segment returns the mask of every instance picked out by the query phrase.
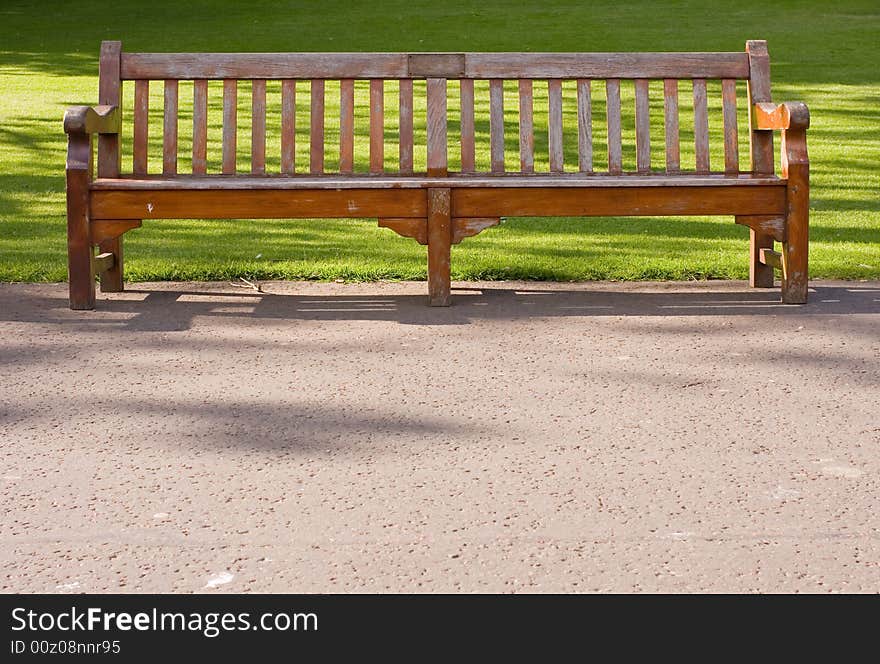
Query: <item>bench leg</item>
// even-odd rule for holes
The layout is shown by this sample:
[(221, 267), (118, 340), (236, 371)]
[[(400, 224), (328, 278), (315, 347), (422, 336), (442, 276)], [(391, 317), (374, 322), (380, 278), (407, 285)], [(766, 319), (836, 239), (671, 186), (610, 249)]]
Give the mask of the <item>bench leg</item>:
[(95, 277), (94, 254), (90, 236), (88, 206), (88, 174), (86, 170), (68, 169), (67, 174), (68, 275), (69, 281), (69, 307), (75, 310), (86, 310), (95, 309)]
[(774, 241), (772, 236), (767, 235), (756, 232), (754, 229), (750, 229), (750, 244), (749, 277), (750, 286), (754, 288), (772, 288), (774, 285), (774, 272), (773, 267), (765, 264), (760, 261), (760, 249), (773, 249), (774, 245)]
[(783, 242), (782, 260), (783, 264), (782, 289), (782, 302), (788, 304), (803, 304), (807, 302), (808, 280), (808, 219), (806, 210), (795, 210), (790, 207), (787, 222), (787, 241)]
[(113, 267), (101, 273), (100, 278), (100, 286), (102, 292), (121, 292), (124, 290), (123, 283), (123, 251), (122, 236), (104, 240), (99, 243), (99, 253), (112, 253), (114, 257)]
[(428, 282), (429, 304), (433, 306), (449, 306), (451, 285), (450, 278), (451, 245), (452, 235), (451, 210), (451, 189), (431, 188), (428, 192)]

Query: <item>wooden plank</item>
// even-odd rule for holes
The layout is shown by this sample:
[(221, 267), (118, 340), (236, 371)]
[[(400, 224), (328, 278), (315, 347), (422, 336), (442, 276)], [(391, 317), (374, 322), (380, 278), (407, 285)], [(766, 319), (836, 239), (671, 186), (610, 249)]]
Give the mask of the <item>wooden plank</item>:
[[(749, 58), (742, 52), (692, 53), (477, 53), (455, 54), (357, 53), (123, 53), (121, 59), (122, 79), (215, 79), (232, 78), (303, 79), (382, 78), (391, 79), (436, 77), (482, 79), (621, 78), (627, 79), (644, 78), (728, 78), (743, 79), (749, 76)], [(452, 55), (456, 60), (451, 69), (447, 62), (436, 74), (417, 68), (410, 73), (410, 58), (422, 55), (437, 56)], [(463, 55), (465, 62), (464, 73), (459, 73), (458, 60)]]
[(451, 220), (451, 191), (446, 188), (432, 188), (427, 191), (428, 212), (427, 216), (428, 236), (428, 282), (429, 304), (433, 306), (448, 306), (450, 301), (450, 251), (452, 235)]
[(340, 150), (339, 169), (340, 173), (347, 174), (353, 173), (354, 161), (354, 79), (341, 79), (340, 84)]
[(135, 84), (134, 114), (133, 121), (133, 173), (137, 175), (143, 175), (147, 173), (148, 167), (148, 143), (149, 121), (149, 81), (139, 79)]
[(490, 88), (490, 145), (491, 171), (496, 174), (505, 172), (504, 155), (504, 120), (503, 97), (503, 81), (499, 79), (492, 79), (489, 84)]
[(732, 79), (723, 79), (722, 84), (722, 92), (725, 160), (725, 173), (735, 173), (739, 171), (738, 145), (738, 134), (736, 108), (736, 81)]
[(533, 114), (533, 82), (529, 79), (519, 79), (519, 117), (520, 169), (522, 173), (534, 173), (534, 137)]
[(647, 79), (636, 79), (635, 84), (636, 135), (637, 169), (639, 173), (649, 173), (651, 169), (650, 144), (650, 126), (649, 83)]
[(164, 107), (163, 112), (164, 116), (163, 135), (163, 175), (177, 175), (178, 123), (178, 80), (166, 80), (164, 84)]
[(413, 82), (407, 78), (399, 81), (399, 169), (402, 174), (413, 174)]
[(774, 251), (770, 248), (761, 248), (759, 252), (759, 262), (776, 269), (782, 270), (783, 268), (782, 254), (778, 252)]
[(310, 106), (310, 174), (320, 174), (324, 172), (324, 95), (325, 89), (324, 80), (313, 79), (311, 83)]
[(664, 84), (664, 109), (666, 153), (666, 173), (678, 173), (680, 169), (679, 111), (678, 98), (678, 79), (665, 79)]
[(606, 84), (606, 108), (607, 126), (608, 160), (609, 174), (618, 175), (622, 173), (622, 148), (621, 123), (620, 81), (616, 79), (607, 79)]
[(696, 169), (696, 173), (706, 173), (710, 171), (709, 152), (709, 131), (706, 81), (702, 79), (694, 79), (693, 84), (694, 116), (694, 130)]
[(549, 164), (551, 173), (562, 173), (564, 169), (562, 110), (562, 81), (558, 79), (550, 79), (548, 83), (549, 111), (548, 119), (549, 149)]
[(722, 53), (499, 53), (466, 53), (466, 78), (493, 78), (574, 79), (581, 78), (600, 79), (615, 78), (619, 79), (708, 78), (746, 78), (750, 75), (747, 57), (742, 52)]
[(296, 81), (291, 79), (284, 79), (282, 83), (281, 130), (281, 173), (289, 175), (295, 173), (296, 114)]
[(665, 215), (724, 215), (747, 214), (763, 215), (778, 214), (784, 211), (786, 203), (785, 186), (779, 185), (760, 187), (716, 187), (707, 195), (707, 190), (697, 187), (664, 187), (498, 188), (453, 188), (453, 215), (457, 217), (516, 216), (642, 216)]
[(237, 169), (236, 165), (237, 149), (237, 80), (227, 78), (223, 83), (223, 124), (222, 147), (222, 173), (227, 174), (234, 174)]
[(436, 176), (446, 175), (448, 171), (447, 152), (447, 84), (446, 79), (436, 78), (428, 78), (427, 83), (427, 170), (429, 175)]
[(96, 274), (100, 274), (112, 269), (115, 264), (115, 258), (113, 252), (102, 252), (94, 257), (94, 270)]
[(583, 173), (593, 173), (592, 128), (591, 85), (590, 79), (577, 79), (578, 132), (578, 150), (579, 170)]
[(252, 113), (251, 170), (252, 174), (265, 174), (266, 138), (266, 79), (253, 79), (252, 84)]
[(198, 175), (207, 173), (207, 101), (208, 83), (205, 79), (194, 80), (193, 91), (193, 133), (192, 156), (192, 173)]
[[(749, 62), (750, 71), (747, 88), (749, 109), (758, 102), (771, 102), (770, 74), (769, 55), (767, 49), (766, 42), (761, 40), (754, 40), (746, 42), (746, 51)], [(751, 170), (756, 173), (767, 174), (774, 172), (773, 131), (759, 130), (754, 126), (754, 120), (750, 111), (750, 152)]]
[(474, 81), (469, 79), (461, 79), (460, 84), (461, 128), (461, 138), (460, 142), (461, 152), (461, 172), (466, 173), (473, 173), (475, 169), (475, 129), (474, 106)]
[(809, 217), (810, 187), (809, 178), (809, 163), (806, 139), (806, 127), (808, 123), (808, 113), (805, 106), (800, 110), (798, 126), (782, 132), (781, 163), (782, 176), (787, 179), (786, 236), (783, 247), (782, 301), (789, 304), (806, 304), (808, 289)]
[(466, 54), (462, 53), (414, 53), (407, 56), (407, 68), (409, 77), (422, 78), (458, 78), (464, 75), (466, 67)]
[(371, 79), (370, 85), (370, 172), (376, 174), (384, 172), (384, 81), (380, 79)]
[[(101, 45), (99, 63), (99, 104), (121, 107), (121, 41), (104, 41)], [(97, 172), (99, 177), (114, 177), (120, 174), (121, 166), (120, 135), (116, 134), (99, 134), (98, 139), (97, 162)]]
[(90, 217), (90, 198), (89, 185), (91, 166), (91, 137), (83, 133), (71, 133), (68, 137), (68, 149), (66, 167), (66, 193), (69, 305), (71, 309), (78, 310), (94, 309), (95, 300), (95, 277), (92, 259), (93, 248), (89, 235)]
[(97, 219), (176, 219), (316, 218), (427, 217), (426, 193), (421, 189), (402, 189), (375, 188), (371, 189), (321, 190), (236, 190), (232, 189), (144, 191), (92, 191), (92, 218)]

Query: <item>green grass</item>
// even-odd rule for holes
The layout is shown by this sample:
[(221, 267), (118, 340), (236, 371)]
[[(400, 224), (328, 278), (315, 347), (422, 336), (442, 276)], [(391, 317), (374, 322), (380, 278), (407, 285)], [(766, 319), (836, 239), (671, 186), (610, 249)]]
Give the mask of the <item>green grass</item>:
[[(320, 51), (335, 50), (422, 51), (519, 50), (538, 51), (741, 50), (747, 38), (768, 39), (773, 69), (774, 99), (807, 101), (813, 114), (809, 140), (812, 165), (811, 274), (814, 278), (880, 279), (880, 11), (875, 0), (859, 2), (764, 2), (710, 3), (688, 0), (665, 2), (422, 2), (281, 1), (221, 2), (57, 2), (34, 3), (5, 0), (0, 12), (0, 281), (60, 281), (66, 278), (63, 164), (66, 148), (60, 120), (67, 105), (97, 102), (97, 50), (101, 39), (122, 39), (126, 51)], [(727, 218), (511, 219), (453, 249), (454, 279), (544, 279), (548, 280), (746, 278), (747, 231)], [(376, 226), (373, 220), (218, 221), (153, 221), (126, 236), (126, 278), (130, 280), (257, 278), (424, 279), (425, 249)], [(516, 96), (508, 85), (506, 143), (509, 164), (517, 163)], [(151, 165), (156, 166), (160, 154), (161, 88), (152, 85)], [(307, 159), (307, 90), (301, 86), (297, 161), (303, 168)], [(662, 166), (661, 98), (653, 84), (655, 166)], [(270, 140), (277, 138), (277, 89), (270, 86)], [(387, 128), (386, 163), (392, 168), (397, 149), (393, 121)], [(249, 133), (240, 132), (241, 169), (248, 169)], [(240, 90), (240, 117), (245, 125), (249, 112), (248, 86)], [(574, 137), (569, 130), (566, 145), (566, 164), (577, 163)], [(181, 154), (189, 148), (190, 130), (185, 113), (181, 125)], [(631, 100), (624, 96), (626, 137), (632, 138)], [(546, 139), (537, 136), (538, 164), (546, 166)], [(328, 118), (332, 118), (337, 96), (333, 85), (328, 87)], [(719, 123), (717, 102), (710, 119), (716, 147)], [(210, 118), (212, 138), (221, 131), (215, 105)], [(393, 112), (397, 89), (389, 83), (386, 107)], [(357, 145), (358, 166), (366, 168), (366, 143)], [(604, 112), (600, 90), (594, 89), (596, 118)], [(417, 109), (417, 141), (424, 133), (423, 110)], [(536, 110), (542, 108), (546, 88), (536, 88)], [(336, 140), (334, 124), (328, 119), (328, 146)], [(192, 88), (181, 85), (182, 110)], [(741, 127), (740, 156), (749, 154)], [(125, 104), (130, 109), (133, 85), (125, 89)], [(356, 127), (365, 128), (366, 114), (361, 108)], [(328, 148), (327, 166), (334, 166), (337, 156)], [(449, 104), (454, 138), (456, 105)], [(477, 160), (487, 165), (488, 153), (482, 148)], [(215, 166), (220, 159), (216, 149), (208, 157)], [(487, 118), (477, 117), (478, 129), (487, 127)], [(635, 161), (631, 146), (624, 158)], [(278, 164), (270, 152), (269, 167)]]

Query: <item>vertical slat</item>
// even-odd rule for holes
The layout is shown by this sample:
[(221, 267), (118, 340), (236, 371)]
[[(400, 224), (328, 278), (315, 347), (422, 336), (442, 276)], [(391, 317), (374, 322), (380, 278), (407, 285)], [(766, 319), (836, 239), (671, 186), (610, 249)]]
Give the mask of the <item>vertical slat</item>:
[(491, 172), (496, 173), (503, 173), (505, 169), (504, 158), (504, 121), (503, 98), (503, 79), (492, 79), (489, 84), (490, 88), (490, 144)]
[(750, 143), (751, 155), (751, 168), (753, 172), (761, 174), (773, 174), (774, 168), (773, 132), (768, 130), (757, 130), (752, 125), (752, 116), (751, 109), (754, 104), (764, 102), (772, 102), (771, 93), (769, 63), (769, 55), (767, 49), (766, 42), (761, 40), (755, 40), (746, 42), (746, 49), (749, 58), (750, 74), (748, 85), (748, 97), (751, 139)]
[(252, 132), (251, 159), (252, 163), (251, 172), (255, 174), (265, 174), (265, 144), (266, 122), (266, 81), (262, 79), (253, 79), (252, 84)]
[(429, 176), (444, 176), (448, 174), (447, 143), (447, 82), (445, 78), (427, 78), (427, 168)]
[(370, 173), (382, 173), (384, 169), (384, 79), (371, 79), (370, 84)]
[(163, 142), (163, 174), (172, 175), (177, 175), (178, 122), (178, 80), (164, 80), (164, 119)]
[(136, 80), (135, 85), (134, 113), (133, 170), (134, 175), (143, 175), (147, 173), (148, 155), (148, 146), (149, 80)]
[(311, 83), (310, 127), (310, 173), (315, 174), (322, 174), (324, 170), (324, 98), (325, 86), (323, 80), (313, 79)]
[(225, 79), (223, 83), (223, 121), (222, 174), (234, 174), (236, 170), (237, 138), (237, 79)]
[(192, 156), (192, 174), (205, 174), (207, 170), (207, 97), (208, 83), (206, 79), (194, 80), (193, 93), (193, 133)]
[(622, 155), (621, 122), (620, 83), (619, 79), (606, 79), (606, 106), (609, 173), (617, 175), (622, 174)]
[(549, 107), (548, 127), (549, 137), (549, 155), (550, 173), (561, 173), (564, 169), (562, 112), (562, 81), (558, 79), (550, 79), (548, 83)]
[[(99, 64), (99, 104), (121, 106), (121, 52), (122, 46), (120, 41), (105, 41), (101, 44)], [(118, 177), (121, 167), (121, 154), (119, 134), (103, 134), (98, 136), (97, 172), (99, 177)]]
[(579, 170), (584, 173), (593, 173), (592, 136), (591, 83), (589, 79), (577, 79), (578, 127), (578, 146)]
[(696, 172), (701, 173), (708, 173), (710, 168), (709, 155), (709, 139), (706, 79), (694, 79), (693, 83), (695, 152), (696, 156)]
[(519, 84), (519, 99), (520, 161), (521, 173), (534, 173), (534, 137), (533, 114), (533, 83), (531, 79), (520, 79)]
[(286, 174), (295, 174), (295, 147), (296, 95), (295, 80), (285, 78), (282, 82), (281, 129), (281, 173)]
[(340, 152), (339, 167), (340, 173), (353, 173), (354, 131), (354, 79), (341, 79), (340, 84)]
[(736, 79), (723, 79), (722, 84), (723, 118), (724, 130), (725, 173), (735, 173), (739, 172), (738, 139), (736, 104)]
[(666, 154), (666, 173), (676, 173), (680, 171), (679, 111), (678, 100), (678, 79), (664, 79), (664, 107)]
[(651, 169), (650, 146), (650, 123), (649, 88), (647, 79), (636, 79), (635, 84), (636, 135), (637, 169), (639, 173), (649, 173)]
[(399, 83), (399, 167), (401, 174), (413, 174), (413, 79), (401, 79)]
[(474, 108), (474, 79), (461, 79), (460, 84), (461, 128), (461, 169), (463, 173), (473, 173), (475, 169), (475, 131)]

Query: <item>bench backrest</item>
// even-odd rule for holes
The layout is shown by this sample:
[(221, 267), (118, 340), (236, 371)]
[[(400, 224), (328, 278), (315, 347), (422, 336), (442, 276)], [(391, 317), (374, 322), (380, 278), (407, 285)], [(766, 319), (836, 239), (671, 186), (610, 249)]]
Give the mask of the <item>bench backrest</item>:
[[(102, 44), (99, 103), (120, 105), (133, 120), (120, 137), (101, 137), (98, 158), (99, 176), (194, 173), (253, 174), (404, 174), (576, 172), (589, 173), (773, 172), (772, 139), (766, 131), (748, 131), (750, 103), (770, 100), (769, 62), (765, 42), (753, 41), (744, 52), (712, 53), (214, 53), (123, 53), (119, 41)], [(744, 145), (751, 149), (751, 163), (741, 157)], [(242, 150), (241, 135), (251, 144)]]

